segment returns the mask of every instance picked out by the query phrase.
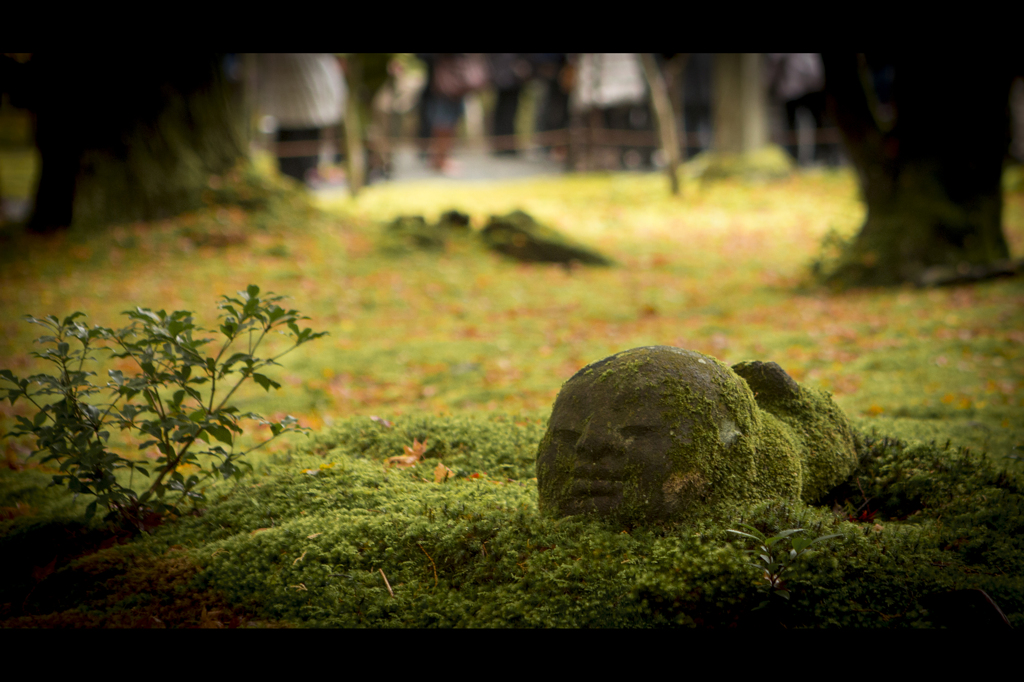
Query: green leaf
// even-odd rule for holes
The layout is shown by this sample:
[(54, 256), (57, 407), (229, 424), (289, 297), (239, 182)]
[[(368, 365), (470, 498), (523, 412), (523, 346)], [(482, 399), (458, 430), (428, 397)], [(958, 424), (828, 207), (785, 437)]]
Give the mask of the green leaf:
[(250, 360), (252, 359), (250, 354), (238, 352), (233, 354), (229, 359), (222, 364), (222, 376), (225, 372), (225, 370), (234, 364), (240, 361)]
[(760, 531), (753, 527), (746, 524), (739, 523), (738, 526), (746, 529), (752, 533), (752, 535), (763, 542), (765, 537)]
[(270, 388), (280, 389), (282, 387), (278, 382), (274, 381), (262, 374), (254, 373), (252, 378), (269, 393)]
[(71, 325), (76, 318), (85, 316), (85, 313), (77, 311), (64, 318), (62, 325), (65, 326)]
[(792, 541), (792, 546), (797, 552), (801, 552), (805, 549), (812, 544), (813, 540), (806, 538), (794, 538)]
[(226, 428), (219, 425), (209, 425), (204, 428), (219, 441), (231, 445), (233, 444), (232, 433)]
[(247, 288), (246, 292), (250, 298), (254, 298), (258, 296), (260, 289), (257, 285), (249, 284)]
[(728, 529), (726, 532), (732, 533), (759, 541), (761, 541), (763, 538), (752, 535), (744, 532)]
[(770, 547), (779, 541), (793, 534), (798, 533), (803, 531), (803, 529), (792, 529), (781, 532), (775, 536), (766, 540), (766, 544)]

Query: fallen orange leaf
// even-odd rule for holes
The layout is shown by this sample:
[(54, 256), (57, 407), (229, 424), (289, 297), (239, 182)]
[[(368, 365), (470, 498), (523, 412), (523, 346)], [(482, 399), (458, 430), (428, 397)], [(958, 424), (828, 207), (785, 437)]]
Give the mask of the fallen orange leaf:
[(387, 466), (396, 466), (400, 468), (405, 468), (413, 466), (422, 459), (427, 449), (428, 440), (421, 442), (415, 439), (412, 446), (402, 446), (406, 453), (404, 456), (395, 456), (385, 460)]
[(434, 471), (434, 478), (436, 483), (441, 483), (455, 476), (456, 473), (442, 463), (438, 463), (438, 464)]

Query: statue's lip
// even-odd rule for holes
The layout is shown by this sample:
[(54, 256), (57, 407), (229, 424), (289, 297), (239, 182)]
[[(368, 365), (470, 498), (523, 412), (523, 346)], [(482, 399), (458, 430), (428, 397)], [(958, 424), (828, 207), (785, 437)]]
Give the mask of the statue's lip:
[(623, 480), (614, 480), (591, 478), (580, 478), (575, 480), (572, 486), (572, 494), (579, 496), (591, 496), (595, 497), (604, 496), (615, 496), (621, 493)]

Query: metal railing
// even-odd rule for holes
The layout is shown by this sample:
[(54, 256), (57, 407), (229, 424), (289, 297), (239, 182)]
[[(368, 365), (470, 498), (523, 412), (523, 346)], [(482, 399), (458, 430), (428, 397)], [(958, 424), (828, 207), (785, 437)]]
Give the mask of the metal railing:
[[(660, 143), (656, 132), (614, 129), (581, 127), (577, 128), (535, 132), (527, 136), (519, 135), (493, 135), (469, 138), (458, 138), (452, 142), (455, 149), (461, 149), (480, 146), (494, 150), (523, 150), (551, 147), (565, 147), (576, 145), (583, 147), (613, 147), (658, 148)], [(343, 145), (333, 128), (326, 128), (320, 139), (297, 141), (275, 141), (270, 143), (269, 150), (280, 158), (318, 155), (332, 143), (344, 155)], [(814, 145), (832, 145), (842, 143), (838, 128), (820, 128), (814, 130)], [(390, 148), (427, 144), (428, 138), (397, 136), (385, 138), (385, 145)], [(775, 132), (771, 137), (773, 143), (785, 145), (797, 145), (799, 141), (796, 131)], [(680, 134), (680, 143), (685, 142), (686, 148), (703, 148), (702, 137), (697, 133)], [(373, 142), (369, 141), (367, 146), (374, 147)]]

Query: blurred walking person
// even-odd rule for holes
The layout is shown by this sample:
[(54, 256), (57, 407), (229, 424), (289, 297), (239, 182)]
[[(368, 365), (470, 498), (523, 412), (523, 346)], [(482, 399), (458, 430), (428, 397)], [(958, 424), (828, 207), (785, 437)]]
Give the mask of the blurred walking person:
[(261, 54), (258, 63), (258, 75), (261, 110), (264, 116), (272, 117), (271, 125), (277, 128), (277, 142), (309, 142), (309, 153), (293, 153), (286, 144), (279, 147), (278, 160), (281, 173), (303, 182), (316, 182), (320, 153), (318, 141), (322, 139), (324, 129), (337, 125), (342, 121), (347, 95), (347, 90), (338, 60), (332, 54)]
[(428, 86), (422, 102), (425, 118), (430, 130), (430, 144), (429, 165), (436, 171), (449, 175), (458, 173), (458, 167), (449, 157), (454, 141), (456, 127), (464, 112), (464, 98), (467, 93), (484, 88), (488, 80), (488, 69), (482, 55), (445, 53), (418, 55), (431, 66)]

